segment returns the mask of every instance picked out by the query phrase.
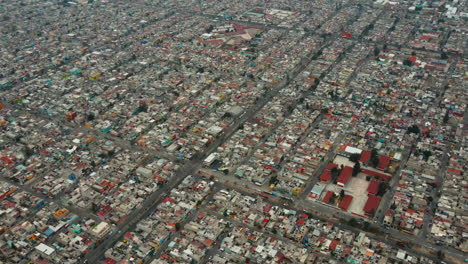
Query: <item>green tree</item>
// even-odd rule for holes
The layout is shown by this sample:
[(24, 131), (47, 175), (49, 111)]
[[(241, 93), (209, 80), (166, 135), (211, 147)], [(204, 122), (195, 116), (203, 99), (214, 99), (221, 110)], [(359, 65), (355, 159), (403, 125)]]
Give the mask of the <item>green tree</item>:
[(432, 156), (432, 152), (427, 150), (423, 150), (425, 151), (422, 151), (423, 157), (423, 159), (427, 162), (430, 156)]
[(445, 256), (443, 252), (444, 251), (439, 250), (437, 253), (438, 260), (439, 259), (441, 260), (445, 258)]
[(374, 56), (379, 56), (380, 52), (380, 49), (377, 47), (375, 47), (374, 50)]
[(354, 166), (353, 167), (352, 175), (353, 177), (358, 175), (361, 170), (360, 162), (356, 162)]
[(23, 147), (23, 152), (26, 158), (27, 158), (31, 157), (34, 153), (33, 149), (28, 146), (24, 146), (26, 147)]
[(376, 149), (373, 149), (371, 152), (371, 156), (370, 160), (371, 164), (373, 167), (377, 167), (379, 162), (379, 155)]
[(338, 168), (336, 167), (335, 167), (331, 169), (331, 173), (332, 177), (336, 177), (338, 176), (340, 172)]
[(413, 64), (411, 60), (407, 59), (406, 58), (403, 62), (403, 65), (409, 66), (413, 66)]
[(275, 176), (271, 177), (271, 178), (269, 182), (270, 185), (276, 185), (278, 182), (278, 180), (276, 176)]
[(366, 231), (369, 229), (370, 225), (370, 223), (366, 221), (365, 221), (363, 225), (363, 230)]
[(380, 183), (379, 186), (377, 195), (379, 196), (383, 196), (383, 195), (387, 190), (389, 187), (388, 183), (385, 181), (384, 181)]
[(441, 55), (441, 59), (445, 60), (448, 59), (448, 56), (446, 52), (442, 52)]
[(95, 114), (93, 113), (89, 113), (87, 117), (87, 120), (90, 121), (94, 120), (95, 118)]
[(359, 161), (361, 155), (356, 153), (354, 153), (350, 155), (349, 160), (356, 163), (357, 162)]
[(115, 150), (109, 150), (107, 154), (108, 157), (111, 157), (115, 154)]
[(419, 128), (417, 125), (413, 125), (408, 128), (408, 133), (418, 134), (420, 133), (420, 129)]
[(359, 226), (358, 225), (358, 223), (356, 219), (354, 218), (352, 218), (348, 220), (348, 225), (352, 226), (353, 227)]
[(449, 111), (446, 111), (446, 112), (443, 119), (443, 123), (446, 124), (447, 124), (450, 118), (449, 113)]

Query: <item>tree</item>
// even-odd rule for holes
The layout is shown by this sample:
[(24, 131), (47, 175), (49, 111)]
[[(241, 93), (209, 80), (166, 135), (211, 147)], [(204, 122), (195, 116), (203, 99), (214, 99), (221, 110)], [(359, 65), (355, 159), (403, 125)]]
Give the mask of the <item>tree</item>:
[(374, 56), (379, 56), (380, 52), (380, 49), (377, 47), (375, 47), (374, 50)]
[(439, 250), (437, 253), (438, 260), (439, 259), (444, 259), (445, 257), (444, 253), (442, 252), (444, 251)]
[(134, 113), (134, 115), (136, 115), (142, 112), (147, 112), (148, 108), (147, 104), (145, 103), (140, 103), (140, 104)]
[(350, 155), (349, 160), (356, 163), (357, 162), (359, 161), (361, 155), (356, 153), (354, 153)]
[(379, 162), (379, 155), (376, 149), (373, 149), (371, 152), (371, 156), (370, 160), (371, 164), (373, 167), (377, 167)]
[(278, 180), (276, 176), (273, 176), (270, 180), (270, 182), (269, 180), (270, 185), (274, 185), (278, 183)]
[(413, 66), (413, 64), (411, 60), (407, 59), (406, 58), (403, 62), (403, 65), (409, 66)]
[(23, 152), (26, 158), (27, 158), (31, 157), (34, 153), (33, 149), (28, 146), (26, 146), (23, 148)]
[(207, 28), (206, 33), (211, 33), (213, 31), (214, 27), (215, 26), (211, 25)]
[(387, 190), (389, 187), (388, 183), (385, 181), (384, 181), (380, 183), (379, 186), (377, 195), (379, 196), (383, 196), (383, 195)]
[(332, 177), (336, 177), (338, 176), (340, 172), (338, 168), (336, 167), (332, 168), (331, 171)]
[(345, 195), (345, 191), (343, 190), (341, 190), (340, 193), (340, 199), (343, 199)]
[(443, 123), (446, 124), (447, 124), (450, 118), (449, 113), (449, 111), (446, 111), (445, 115), (443, 119)]
[(420, 130), (418, 126), (416, 125), (412, 125), (412, 126), (408, 128), (408, 133), (410, 133), (419, 134), (420, 132)]
[(87, 120), (90, 121), (94, 120), (95, 118), (95, 114), (93, 113), (89, 113), (87, 117)]
[(423, 157), (423, 159), (427, 162), (430, 156), (432, 156), (432, 152), (427, 150), (423, 150), (425, 151), (422, 151)]
[(352, 175), (353, 177), (358, 175), (361, 170), (360, 162), (356, 162), (354, 166), (353, 165), (353, 170)]
[(176, 223), (175, 226), (175, 230), (178, 231), (179, 231), (181, 227), (180, 224), (181, 223)]
[(370, 225), (370, 223), (366, 221), (365, 221), (363, 225), (363, 230), (366, 231), (369, 229)]
[(358, 225), (358, 223), (356, 219), (354, 218), (352, 218), (348, 220), (348, 224), (353, 227), (359, 226)]
[(441, 55), (441, 59), (445, 60), (448, 59), (448, 56), (446, 52), (442, 52)]

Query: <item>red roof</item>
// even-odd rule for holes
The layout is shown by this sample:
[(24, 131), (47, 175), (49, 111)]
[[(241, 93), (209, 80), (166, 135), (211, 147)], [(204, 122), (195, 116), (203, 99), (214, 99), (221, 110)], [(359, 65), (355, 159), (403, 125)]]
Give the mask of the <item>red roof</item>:
[(202, 43), (208, 43), (206, 44), (211, 43), (215, 43), (224, 42), (224, 40), (222, 39), (214, 39), (210, 40), (202, 41)]
[(451, 168), (446, 171), (456, 174), (461, 174), (462, 171), (457, 169), (453, 169)]
[(330, 250), (335, 250), (337, 246), (339, 243), (339, 241), (335, 240), (333, 240), (330, 245), (330, 247), (329, 245)]
[(384, 170), (387, 168), (390, 163), (390, 157), (383, 155), (382, 154), (379, 158), (379, 160), (378, 169), (383, 171)]
[(417, 59), (417, 57), (416, 56), (412, 56), (408, 58), (413, 64)]
[(423, 35), (421, 38), (421, 40), (430, 40), (432, 37), (431, 36)]
[(200, 212), (197, 216), (197, 218), (202, 219), (205, 217), (206, 217), (206, 213), (202, 212)]
[(353, 170), (353, 168), (349, 166), (345, 166), (341, 172), (337, 180), (338, 183), (343, 183), (341, 184), (346, 185), (350, 178), (351, 178)]
[(370, 194), (375, 195), (377, 194), (379, 189), (380, 181), (376, 180), (377, 179), (372, 179), (372, 180), (368, 186), (367, 191)]
[(382, 179), (384, 180), (388, 180), (392, 177), (388, 175), (386, 175), (386, 174), (371, 170), (367, 169), (361, 169), (361, 172), (367, 175), (376, 177), (377, 176)]
[(339, 204), (339, 208), (345, 211), (347, 211), (353, 199), (353, 196), (349, 195), (345, 195), (342, 200), (341, 200)]
[(331, 163), (327, 165), (326, 169), (331, 170), (334, 168), (338, 168), (339, 166), (337, 164)]
[(322, 201), (325, 203), (329, 203), (331, 197), (333, 196), (334, 192), (330, 191), (328, 191), (325, 195)]
[(105, 264), (113, 264), (118, 263), (116, 261), (110, 258), (106, 258), (104, 261)]
[(212, 245), (214, 241), (210, 239), (205, 239), (204, 242), (205, 245), (209, 247), (212, 246)]
[(363, 209), (366, 214), (371, 214), (374, 210), (374, 213), (377, 209), (380, 203), (381, 199), (381, 197), (376, 196), (372, 195), (368, 195), (368, 199)]
[(175, 203), (175, 200), (170, 197), (168, 197), (161, 202), (163, 203), (168, 203), (166, 202)]
[(371, 156), (371, 152), (369, 151), (362, 151), (361, 154), (360, 161), (364, 163), (366, 163), (370, 160)]
[(305, 221), (304, 219), (298, 219), (296, 222), (296, 224), (300, 226), (304, 225)]
[(342, 35), (343, 38), (351, 38), (353, 35), (352, 34), (347, 32), (343, 32)]
[(326, 169), (322, 174), (320, 178), (322, 180), (320, 181), (326, 182), (330, 181), (332, 177), (331, 172), (330, 170)]
[(12, 165), (10, 164), (14, 164), (14, 162), (9, 158), (5, 156), (3, 157), (1, 157), (0, 160), (1, 160), (6, 163)]

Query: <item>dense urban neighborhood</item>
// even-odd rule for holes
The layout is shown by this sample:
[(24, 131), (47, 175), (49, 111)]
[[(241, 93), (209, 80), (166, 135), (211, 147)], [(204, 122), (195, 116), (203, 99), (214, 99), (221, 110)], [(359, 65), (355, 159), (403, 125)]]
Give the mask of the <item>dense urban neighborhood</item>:
[(464, 263), (468, 261), (468, 148), (468, 2), (460, 0), (104, 0), (0, 0), (0, 263), (43, 264), (126, 264), (339, 263), (383, 264), (388, 263)]

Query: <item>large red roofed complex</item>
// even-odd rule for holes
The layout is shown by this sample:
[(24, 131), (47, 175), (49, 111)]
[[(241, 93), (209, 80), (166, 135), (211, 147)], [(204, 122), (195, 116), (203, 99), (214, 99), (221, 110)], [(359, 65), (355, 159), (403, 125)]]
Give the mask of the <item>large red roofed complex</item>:
[(379, 189), (380, 181), (379, 181), (375, 179), (373, 179), (368, 186), (367, 192), (372, 195), (376, 195), (377, 194)]
[(348, 182), (352, 175), (353, 169), (353, 168), (349, 166), (345, 166), (341, 172), (337, 180), (337, 184), (338, 186), (343, 188)]
[(381, 199), (381, 197), (372, 195), (370, 195), (369, 194), (368, 199), (363, 209), (366, 215), (369, 216), (373, 216), (375, 213), (380, 203)]
[(334, 193), (335, 192), (329, 191), (325, 194), (325, 195), (322, 201), (323, 201), (323, 202), (328, 204), (330, 200)]
[(332, 177), (331, 172), (331, 171), (327, 169), (325, 170), (324, 170), (320, 177), (320, 178), (322, 182), (326, 182), (330, 181)]
[(359, 161), (366, 164), (368, 163), (371, 157), (371, 152), (369, 151), (363, 151), (362, 150), (360, 159)]
[(382, 154), (379, 158), (378, 169), (382, 171), (383, 171), (388, 168), (388, 167), (390, 163), (390, 159), (391, 161), (390, 157), (383, 155)]
[(392, 177), (388, 175), (380, 172), (368, 169), (361, 169), (361, 173), (371, 176), (375, 177), (380, 178), (380, 179), (385, 181), (390, 179)]
[(339, 204), (339, 208), (345, 211), (347, 211), (353, 199), (353, 196), (349, 195), (345, 195), (342, 200), (341, 200)]

